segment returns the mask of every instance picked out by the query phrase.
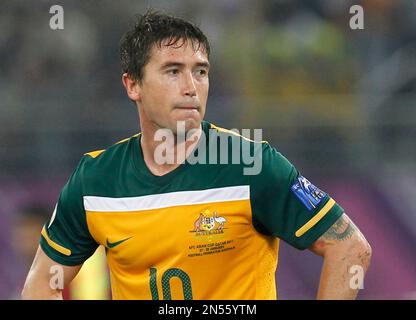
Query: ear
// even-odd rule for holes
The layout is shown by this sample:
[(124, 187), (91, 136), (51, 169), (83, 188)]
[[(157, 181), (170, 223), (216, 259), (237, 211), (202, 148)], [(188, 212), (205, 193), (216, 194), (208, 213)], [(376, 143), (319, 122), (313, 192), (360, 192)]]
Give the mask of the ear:
[(122, 82), (126, 90), (128, 96), (131, 100), (140, 102), (141, 98), (140, 93), (141, 93), (141, 89), (139, 84), (137, 80), (132, 79), (127, 73), (123, 73), (122, 78)]

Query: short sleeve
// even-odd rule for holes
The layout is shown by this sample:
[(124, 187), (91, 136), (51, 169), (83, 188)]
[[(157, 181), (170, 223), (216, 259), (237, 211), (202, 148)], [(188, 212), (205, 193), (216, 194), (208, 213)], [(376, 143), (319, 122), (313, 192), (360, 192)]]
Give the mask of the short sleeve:
[(314, 185), (306, 178), (279, 152), (267, 143), (263, 143), (262, 150), (262, 171), (257, 175), (251, 177), (250, 187), (251, 191), (251, 202), (253, 217), (253, 224), (258, 231), (264, 234), (278, 237), (293, 246), (299, 249), (307, 248), (335, 223), (344, 211), (328, 194)]
[(53, 260), (61, 264), (71, 266), (80, 265), (90, 257), (97, 249), (98, 245), (92, 237), (89, 232), (87, 224), (85, 211), (83, 205), (82, 180), (82, 173), (85, 156), (80, 162), (61, 192), (56, 207), (50, 220), (46, 222), (42, 230), (40, 240), (40, 245), (44, 252)]

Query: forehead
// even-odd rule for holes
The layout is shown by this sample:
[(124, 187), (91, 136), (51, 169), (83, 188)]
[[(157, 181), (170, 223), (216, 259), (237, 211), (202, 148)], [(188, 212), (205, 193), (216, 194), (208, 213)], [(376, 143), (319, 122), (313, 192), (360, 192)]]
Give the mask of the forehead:
[(158, 64), (162, 64), (168, 61), (172, 61), (184, 63), (199, 63), (208, 62), (208, 58), (204, 47), (202, 44), (198, 45), (197, 41), (188, 40), (184, 40), (180, 39), (175, 44), (171, 44), (166, 40), (161, 42), (161, 44), (156, 44), (151, 48), (149, 63)]

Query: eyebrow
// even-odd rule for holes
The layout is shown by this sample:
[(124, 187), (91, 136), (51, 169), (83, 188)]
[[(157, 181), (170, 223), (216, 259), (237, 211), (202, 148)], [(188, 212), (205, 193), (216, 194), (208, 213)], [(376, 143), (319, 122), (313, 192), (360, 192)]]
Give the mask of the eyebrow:
[[(162, 65), (160, 69), (165, 69), (171, 67), (183, 67), (186, 65), (183, 63), (171, 61), (167, 61)], [(199, 67), (204, 67), (209, 69), (210, 67), (210, 66), (209, 62), (197, 62), (195, 65)]]

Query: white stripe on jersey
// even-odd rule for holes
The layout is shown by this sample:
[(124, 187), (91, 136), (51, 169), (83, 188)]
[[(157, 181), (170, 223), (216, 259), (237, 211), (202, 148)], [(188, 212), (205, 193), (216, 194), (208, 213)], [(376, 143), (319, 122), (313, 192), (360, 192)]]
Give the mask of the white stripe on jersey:
[(57, 204), (56, 204), (51, 218), (50, 222), (48, 226), (48, 230), (54, 221), (56, 216), (57, 210)]
[(234, 201), (241, 200), (246, 200), (250, 199), (250, 190), (249, 185), (227, 187), (193, 191), (183, 191), (134, 197), (113, 198), (94, 196), (83, 196), (84, 207), (86, 211), (105, 212), (118, 212), (139, 211), (165, 208), (175, 206), (191, 205), (218, 202)]

